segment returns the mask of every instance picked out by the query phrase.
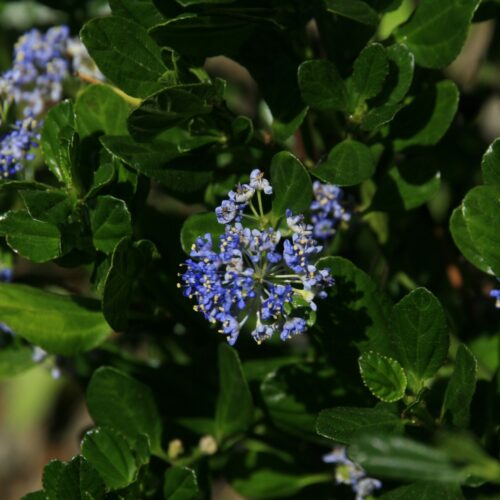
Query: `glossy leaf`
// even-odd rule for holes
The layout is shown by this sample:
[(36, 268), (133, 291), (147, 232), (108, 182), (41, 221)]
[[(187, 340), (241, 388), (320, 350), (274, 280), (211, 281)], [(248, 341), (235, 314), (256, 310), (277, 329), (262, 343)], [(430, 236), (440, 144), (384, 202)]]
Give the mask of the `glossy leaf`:
[(149, 437), (152, 451), (156, 453), (161, 453), (161, 436), (162, 430), (161, 421), (150, 388), (118, 370), (108, 367), (102, 367), (95, 371), (87, 389), (87, 404), (91, 415), (97, 425), (112, 428), (124, 435), (133, 444), (141, 433)]
[(458, 347), (455, 362), (454, 371), (448, 383), (445, 394), (443, 404), (442, 413), (445, 417), (448, 411), (450, 414), (450, 420), (454, 426), (465, 428), (469, 424), (470, 412), (470, 407), (476, 387), (477, 369), (477, 362), (474, 356), (468, 348), (463, 344)]
[(109, 428), (97, 428), (88, 432), (85, 436), (82, 442), (82, 454), (93, 466), (99, 473), (108, 488), (114, 490), (122, 488), (132, 483), (136, 477), (137, 471), (137, 467), (134, 456), (126, 440), (118, 433)]
[(72, 178), (71, 173), (66, 162), (61, 161), (61, 155), (60, 134), (65, 128), (74, 129), (75, 125), (75, 114), (72, 102), (68, 100), (62, 102), (50, 110), (45, 119), (41, 135), (42, 140), (41, 145), (45, 161), (51, 171), (56, 177), (61, 182), (68, 186), (72, 186)]
[(500, 140), (498, 139), (491, 144), (486, 152), (483, 157), (481, 165), (483, 178), (485, 184), (496, 185), (500, 185)]
[(138, 278), (147, 268), (156, 252), (154, 244), (147, 240), (143, 240), (133, 243), (127, 238), (125, 238), (118, 243), (113, 252), (111, 260), (111, 264), (104, 281), (103, 288), (102, 306), (104, 315), (109, 324), (117, 331), (123, 330), (127, 324), (127, 314), (133, 294), (133, 288), (135, 283)]
[(93, 207), (90, 211), (90, 221), (92, 232), (92, 237), (95, 248), (106, 253), (111, 253), (120, 240), (125, 237), (130, 236), (132, 232), (131, 223), (131, 216), (124, 201), (107, 195), (97, 198)]
[(97, 132), (101, 132), (110, 135), (116, 135), (127, 134), (127, 127), (126, 122), (131, 107), (114, 91), (109, 86), (103, 85), (91, 85), (82, 91), (75, 102), (76, 126), (81, 138), (84, 138)]
[(352, 83), (357, 94), (358, 101), (364, 101), (378, 95), (381, 91), (389, 71), (388, 59), (384, 48), (381, 44), (375, 43), (366, 47), (359, 55), (354, 64), (352, 79)]
[(369, 351), (362, 354), (358, 361), (361, 375), (364, 383), (373, 395), (385, 402), (393, 402), (399, 400), (404, 396), (407, 384), (407, 379), (404, 370), (398, 362), (390, 357), (384, 356), (372, 351)]
[(378, 22), (378, 15), (366, 2), (359, 0), (324, 0), (325, 7), (331, 13), (345, 17), (366, 25), (376, 25)]
[(310, 172), (325, 182), (335, 184), (341, 186), (348, 186), (355, 185), (369, 178), (374, 174), (376, 166), (371, 150), (367, 146), (360, 142), (350, 139), (346, 139), (331, 150), (326, 160)]
[(167, 69), (162, 59), (160, 49), (149, 36), (145, 28), (133, 21), (120, 17), (111, 17), (93, 19), (85, 25), (81, 32), (81, 38), (91, 56), (105, 76), (125, 92), (136, 97), (144, 98), (160, 90), (163, 86), (160, 80)]
[(457, 110), (459, 98), (459, 93), (455, 84), (447, 79), (438, 83), (432, 88), (418, 94), (411, 104), (398, 113), (396, 118), (391, 125), (391, 130), (397, 138), (394, 143), (397, 150), (402, 150), (408, 147), (420, 145), (427, 146), (436, 144), (443, 136), (450, 126)]
[(426, 380), (434, 375), (443, 363), (448, 353), (449, 341), (447, 322), (443, 309), (437, 298), (425, 288), (416, 288), (395, 305), (391, 314), (389, 333), (394, 349), (395, 356), (406, 371), (409, 378), (410, 387), (418, 391)]
[(312, 199), (312, 187), (310, 177), (302, 163), (294, 156), (290, 153), (286, 152), (281, 152), (274, 156), (271, 163), (271, 182), (273, 189), (273, 199), (272, 208), (273, 214), (277, 217), (285, 215), (286, 210), (289, 209), (294, 213), (300, 213), (308, 208)]
[(298, 70), (298, 80), (300, 89), (304, 102), (313, 108), (321, 110), (330, 110), (347, 111), (349, 107), (349, 99), (347, 89), (345, 85), (333, 63), (325, 60), (313, 60), (302, 63)]
[(484, 258), (487, 263), (493, 270), (496, 276), (500, 276), (500, 255), (498, 251), (500, 247), (500, 233), (497, 228), (496, 223), (500, 215), (500, 186), (480, 186), (471, 190), (466, 196), (463, 202), (462, 211), (468, 231), (475, 246)]
[(3, 322), (9, 326), (18, 335), (52, 353), (69, 355), (89, 350), (99, 345), (110, 334), (110, 329), (100, 311), (98, 302), (90, 299), (68, 295), (55, 294), (24, 285), (0, 283), (0, 313)]
[(154, 5), (153, 0), (110, 0), (109, 3), (114, 16), (120, 16), (142, 24), (146, 29), (164, 21), (164, 18)]
[(454, 467), (444, 452), (403, 437), (387, 435), (361, 435), (356, 440), (355, 444), (351, 446), (349, 451), (350, 457), (364, 468), (374, 477), (397, 479), (408, 481), (437, 481), (446, 483), (453, 482), (460, 482), (465, 477), (461, 470)]
[(489, 273), (491, 272), (490, 267), (484, 258), (477, 249), (468, 231), (463, 213), (463, 207), (461, 206), (454, 210), (450, 219), (450, 231), (455, 243), (461, 252), (471, 263), (484, 272)]
[(321, 411), (316, 422), (317, 432), (321, 435), (340, 443), (350, 444), (356, 437), (363, 433), (377, 434), (381, 433), (398, 432), (403, 429), (403, 420), (397, 415), (382, 409), (372, 408), (338, 407)]
[(414, 55), (418, 64), (428, 68), (441, 68), (450, 64), (458, 55), (465, 42), (473, 14), (480, 0), (422, 0), (409, 22), (397, 30), (398, 39), (407, 45)]
[(0, 217), (0, 234), (6, 237), (8, 245), (18, 254), (36, 263), (46, 262), (56, 258), (62, 255), (61, 242), (61, 233), (57, 226), (51, 223), (34, 219), (25, 211), (9, 211)]
[(358, 341), (362, 339), (368, 340), (366, 347), (384, 352), (390, 352), (390, 345), (387, 337), (388, 317), (391, 306), (390, 302), (386, 296), (378, 290), (375, 284), (368, 275), (348, 260), (341, 257), (328, 257), (320, 259), (317, 266), (321, 269), (328, 268), (336, 282), (336, 286), (331, 289), (326, 303), (319, 311), (320, 315), (324, 314), (328, 317), (329, 327), (340, 335), (344, 335), (348, 338), (352, 338)]
[(253, 420), (253, 405), (251, 393), (244, 375), (237, 351), (225, 344), (220, 344), (218, 352), (219, 380), (219, 393), (216, 406), (215, 421), (215, 431), (217, 440), (220, 441), (231, 436), (245, 432), (251, 424)]
[(409, 50), (407, 46), (403, 44), (394, 44), (386, 49), (386, 54), (389, 60), (390, 64), (389, 80), (391, 84), (390, 90), (386, 101), (390, 104), (398, 103), (404, 98), (409, 90), (413, 80), (415, 60), (413, 53)]
[(199, 498), (199, 490), (196, 475), (194, 471), (186, 467), (175, 466), (170, 468), (169, 468), (165, 474), (165, 478), (163, 490), (164, 500), (194, 500)]

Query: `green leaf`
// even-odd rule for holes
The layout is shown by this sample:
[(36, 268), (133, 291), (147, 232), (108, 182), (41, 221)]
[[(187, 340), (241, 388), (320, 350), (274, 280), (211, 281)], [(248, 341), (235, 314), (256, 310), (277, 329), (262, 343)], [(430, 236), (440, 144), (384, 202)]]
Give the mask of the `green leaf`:
[(128, 133), (127, 126), (127, 120), (130, 109), (130, 107), (119, 95), (108, 86), (101, 84), (86, 87), (78, 96), (75, 106), (76, 120), (76, 126), (79, 134), (82, 139), (97, 132), (102, 132), (109, 135), (124, 135)]
[(384, 477), (407, 481), (437, 481), (445, 483), (450, 482), (459, 482), (464, 479), (464, 473), (452, 465), (444, 452), (402, 437), (387, 435), (364, 435), (359, 436), (351, 447), (349, 453), (350, 457), (364, 468), (373, 477)]
[(402, 104), (386, 104), (376, 108), (372, 108), (369, 112), (364, 115), (361, 125), (361, 129), (367, 131), (372, 131), (377, 129), (388, 123), (394, 119), (395, 115), (399, 112), (402, 107)]
[(219, 15), (184, 15), (167, 21), (154, 27), (150, 33), (160, 46), (172, 48), (183, 56), (188, 57), (202, 58), (221, 55), (235, 55), (244, 42), (248, 40), (256, 31), (258, 24), (249, 16), (234, 17)]
[(264, 465), (250, 472), (246, 471), (245, 477), (239, 477), (231, 482), (231, 486), (241, 495), (245, 498), (260, 499), (292, 498), (304, 488), (310, 485), (326, 481), (325, 475), (321, 474), (314, 475), (312, 474), (306, 475), (289, 471), (290, 467), (286, 470), (277, 470), (267, 467)]
[(394, 489), (380, 496), (380, 500), (460, 500), (464, 500), (464, 497), (459, 486), (452, 484), (444, 484), (437, 482), (425, 482), (417, 482)]
[(417, 63), (423, 67), (432, 68), (442, 68), (448, 65), (457, 57), (465, 42), (471, 21), (479, 0), (422, 0), (408, 23), (397, 30), (396, 35), (400, 41), (406, 44), (415, 56)]
[(68, 295), (59, 295), (24, 285), (0, 283), (0, 316), (3, 322), (20, 336), (51, 353), (69, 355), (92, 349), (102, 343), (110, 332), (110, 328), (105, 321), (99, 309), (99, 302), (91, 299)]
[(304, 166), (295, 156), (288, 152), (283, 151), (277, 154), (272, 158), (271, 167), (271, 183), (273, 187), (273, 197), (272, 210), (275, 217), (283, 216), (288, 208), (295, 213), (299, 213), (308, 209), (312, 198), (312, 186), (310, 177)]
[(244, 376), (240, 360), (237, 351), (225, 344), (220, 344), (218, 352), (219, 380), (219, 393), (216, 406), (215, 423), (215, 431), (217, 440), (220, 442), (224, 439), (246, 431), (253, 421), (253, 405), (252, 398), (248, 384)]
[(388, 104), (394, 104), (400, 102), (406, 95), (410, 87), (413, 80), (415, 60), (414, 56), (405, 44), (393, 44), (385, 50), (390, 63), (389, 81), (392, 85), (389, 93), (387, 99)]
[(89, 461), (98, 472), (103, 479), (107, 487), (113, 490), (120, 489), (129, 485), (135, 480), (137, 473), (137, 465), (133, 454), (126, 440), (117, 432), (109, 428), (96, 428), (86, 433), (81, 446), (83, 456)]
[(204, 83), (168, 88), (155, 94), (146, 100), (130, 114), (128, 123), (130, 133), (136, 140), (143, 141), (150, 139), (166, 129), (172, 127), (183, 124), (194, 117), (211, 113), (220, 89), (215, 85)]
[(274, 138), (278, 141), (285, 141), (292, 136), (295, 132), (301, 125), (307, 115), (309, 109), (306, 105), (291, 121), (283, 122), (277, 119), (274, 119), (272, 124), (273, 134)]
[(434, 145), (439, 142), (450, 126), (458, 108), (459, 92), (455, 83), (445, 79), (429, 89), (419, 93), (411, 103), (400, 112), (391, 124), (391, 132), (396, 138), (394, 142), (395, 148), (398, 152), (410, 146), (427, 146)]
[(465, 428), (469, 425), (470, 411), (470, 407), (476, 387), (477, 369), (477, 362), (474, 356), (471, 352), (465, 345), (461, 344), (458, 349), (455, 361), (454, 371), (448, 383), (445, 394), (443, 403), (442, 414), (444, 417), (449, 411), (451, 423), (455, 426)]
[(361, 375), (364, 383), (373, 395), (385, 402), (396, 402), (404, 396), (407, 384), (407, 379), (404, 371), (400, 364), (395, 360), (372, 351), (362, 353), (358, 361)]
[(474, 265), (479, 269), (486, 273), (491, 273), (491, 269), (490, 267), (484, 258), (479, 252), (474, 244), (467, 228), (463, 212), (463, 206), (455, 208), (450, 219), (450, 231), (455, 243), (464, 256)]
[(341, 186), (349, 186), (358, 184), (372, 176), (375, 172), (376, 165), (371, 150), (367, 146), (360, 142), (351, 139), (347, 139), (336, 145), (330, 152), (326, 160), (310, 172), (323, 181)]
[(87, 403), (89, 411), (96, 424), (100, 426), (113, 428), (125, 436), (133, 445), (140, 434), (148, 436), (152, 452), (156, 454), (161, 454), (161, 442), (162, 426), (160, 417), (150, 388), (122, 372), (111, 367), (101, 367), (94, 372), (87, 389)]
[(74, 206), (74, 200), (68, 196), (66, 192), (62, 190), (50, 190), (45, 191), (37, 190), (27, 190), (19, 192), (24, 202), (30, 216), (35, 220), (50, 223), (57, 226), (66, 224), (69, 216), (73, 210)]
[(298, 80), (300, 89), (304, 102), (313, 108), (321, 110), (335, 110), (347, 112), (349, 108), (349, 97), (347, 89), (334, 64), (326, 60), (313, 60), (306, 61), (299, 66), (298, 73)]
[(447, 322), (443, 309), (437, 298), (425, 288), (417, 288), (404, 297), (399, 303), (395, 305), (391, 314), (389, 324), (389, 335), (394, 348), (394, 354), (405, 370), (409, 378), (410, 386), (415, 392), (419, 391), (427, 379), (433, 377), (444, 361), (448, 353), (449, 341)]
[(141, 240), (132, 244), (129, 238), (124, 238), (116, 246), (112, 255), (110, 267), (105, 278), (102, 301), (102, 306), (104, 315), (109, 324), (117, 331), (125, 329), (127, 325), (127, 314), (133, 294), (133, 288), (137, 279), (147, 268), (153, 257), (157, 252), (153, 243), (147, 240)]
[(180, 237), (182, 248), (186, 254), (190, 254), (193, 245), (198, 237), (203, 237), (208, 233), (212, 234), (213, 242), (216, 243), (219, 236), (225, 232), (225, 225), (218, 223), (215, 213), (211, 212), (210, 213), (196, 214), (190, 216), (184, 223), (182, 227)]
[(483, 178), (485, 184), (496, 185), (500, 185), (500, 139), (497, 139), (491, 144), (486, 152), (483, 157), (481, 165)]
[(113, 197), (106, 194), (106, 196), (100, 196), (96, 199), (95, 204), (90, 210), (90, 220), (93, 242), (96, 249), (110, 254), (121, 239), (132, 234), (131, 220), (131, 216), (124, 201)]
[(378, 24), (378, 17), (377, 12), (372, 9), (366, 2), (359, 0), (324, 0), (324, 3), (328, 11), (334, 14), (345, 17), (366, 25), (374, 25)]
[(105, 495), (105, 487), (103, 482), (97, 472), (87, 460), (82, 456), (76, 456), (69, 462), (63, 462), (56, 460), (51, 461), (44, 469), (43, 479), (43, 483), (47, 500), (78, 500), (82, 499), (95, 500), (103, 500)]
[(329, 369), (319, 369), (315, 364), (300, 364), (296, 362), (269, 373), (264, 377), (260, 387), (260, 392), (266, 408), (266, 412), (275, 426), (290, 434), (299, 436), (309, 441), (324, 442), (317, 435), (315, 426), (317, 413), (342, 393), (342, 389), (334, 372)]
[(439, 170), (439, 161), (427, 156), (412, 156), (411, 158), (407, 158), (398, 165), (390, 168), (386, 176), (382, 179), (378, 190), (374, 198), (371, 210), (409, 210), (414, 209), (429, 201), (435, 197), (439, 191), (441, 184), (441, 174)]
[(165, 20), (159, 11), (155, 7), (153, 0), (110, 0), (109, 4), (114, 16), (121, 16), (139, 23), (146, 28), (149, 28), (164, 21)]
[(322, 410), (317, 419), (316, 426), (317, 432), (321, 435), (340, 443), (350, 444), (356, 437), (363, 433), (376, 434), (398, 432), (403, 428), (403, 420), (397, 415), (382, 409), (371, 408), (337, 407), (337, 408)]
[(45, 119), (41, 135), (41, 146), (45, 161), (51, 171), (59, 181), (71, 187), (72, 183), (72, 178), (70, 169), (66, 161), (62, 161), (60, 137), (62, 131), (68, 128), (75, 129), (75, 115), (73, 105), (71, 101), (67, 100), (60, 103), (52, 108), (48, 113)]
[(467, 228), (474, 245), (492, 269), (496, 276), (500, 276), (500, 253), (498, 250), (500, 247), (500, 233), (496, 225), (500, 217), (500, 186), (480, 186), (471, 190), (466, 196), (463, 202), (462, 211)]
[[(359, 341), (360, 337), (369, 340), (368, 345), (371, 349), (376, 349), (382, 352), (390, 352), (389, 340), (387, 336), (388, 318), (391, 307), (390, 301), (377, 287), (368, 275), (348, 260), (340, 257), (327, 257), (319, 260), (316, 266), (320, 269), (329, 269), (336, 282), (335, 286), (330, 289), (328, 298), (324, 305), (318, 311), (319, 316), (328, 316), (318, 321), (319, 325), (328, 324), (328, 328), (337, 333), (337, 337), (351, 338)], [(321, 339), (327, 341), (326, 332)]]
[[(13, 335), (9, 343), (5, 346), (2, 340), (2, 346), (0, 349), (0, 380), (17, 375), (34, 367), (36, 364), (33, 360), (33, 350), (31, 346), (24, 345), (16, 339)], [(11, 335), (7, 334), (1, 334), (4, 335)]]
[(109, 186), (114, 179), (116, 174), (114, 165), (111, 163), (105, 163), (96, 170), (94, 174), (92, 183), (89, 190), (84, 198), (89, 199), (94, 197), (98, 194), (105, 188)]
[(80, 36), (90, 55), (104, 75), (113, 83), (130, 95), (137, 97), (144, 98), (162, 89), (163, 85), (161, 79), (167, 68), (163, 62), (160, 49), (150, 37), (146, 29), (137, 23), (124, 18), (110, 16), (112, 17), (97, 18), (86, 23), (81, 32)]
[(186, 467), (175, 466), (170, 468), (169, 468), (165, 474), (165, 478), (163, 490), (164, 500), (194, 500), (199, 498), (199, 490), (196, 475), (194, 471)]
[(357, 93), (357, 100), (362, 102), (378, 95), (381, 91), (389, 71), (389, 64), (385, 48), (380, 44), (374, 43), (367, 46), (359, 55), (354, 64), (352, 79), (353, 86)]
[(51, 223), (33, 219), (27, 211), (9, 211), (0, 217), (0, 234), (6, 237), (7, 244), (17, 253), (26, 258), (36, 263), (46, 262), (54, 259), (62, 255), (61, 244), (61, 235), (57, 226)]

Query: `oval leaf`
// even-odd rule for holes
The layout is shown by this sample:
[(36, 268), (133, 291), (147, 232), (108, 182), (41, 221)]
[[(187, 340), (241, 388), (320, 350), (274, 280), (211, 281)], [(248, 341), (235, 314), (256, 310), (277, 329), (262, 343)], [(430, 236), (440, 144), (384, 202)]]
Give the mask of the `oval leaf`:
[(312, 186), (310, 176), (300, 161), (290, 153), (286, 152), (280, 152), (273, 157), (271, 165), (271, 182), (273, 189), (273, 199), (272, 208), (273, 214), (277, 217), (283, 216), (288, 208), (295, 213), (299, 213), (308, 209), (312, 199)]
[(392, 402), (397, 401), (404, 396), (407, 384), (406, 374), (400, 364), (393, 359), (371, 351), (362, 354), (358, 360), (361, 376), (365, 384), (373, 395), (385, 402)]
[(376, 165), (371, 150), (365, 145), (355, 140), (347, 139), (333, 148), (330, 152), (326, 161), (310, 172), (315, 176), (326, 182), (342, 186), (348, 186), (355, 185), (369, 178), (374, 174)]
[(137, 23), (124, 18), (111, 16), (93, 19), (84, 26), (81, 32), (81, 38), (92, 58), (105, 76), (112, 82), (132, 96), (144, 98), (162, 89), (163, 85), (159, 80), (168, 69), (163, 62), (160, 49), (150, 37), (146, 29)]
[(448, 327), (443, 309), (437, 298), (430, 292), (424, 288), (417, 288), (404, 297), (399, 303), (394, 306), (389, 322), (389, 335), (394, 348), (394, 354), (405, 370), (408, 375), (411, 388), (418, 392), (426, 380), (434, 375), (443, 363), (447, 355), (449, 343)]
[(348, 111), (349, 107), (349, 98), (347, 89), (335, 66), (331, 62), (324, 60), (314, 60), (304, 62), (299, 66), (298, 75), (298, 81), (303, 100), (307, 104), (316, 109), (323, 110), (330, 110)]
[(57, 354), (70, 355), (89, 350), (99, 345), (107, 337), (111, 330), (105, 321), (100, 309), (99, 301), (68, 295), (60, 295), (23, 285), (0, 283), (0, 316), (3, 322), (20, 336), (41, 347), (46, 351)]

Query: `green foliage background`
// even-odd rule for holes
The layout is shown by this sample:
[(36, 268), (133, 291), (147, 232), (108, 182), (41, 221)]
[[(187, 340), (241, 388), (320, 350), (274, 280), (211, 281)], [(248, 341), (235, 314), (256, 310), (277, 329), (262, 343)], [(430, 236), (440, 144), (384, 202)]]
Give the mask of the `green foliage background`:
[[(0, 183), (2, 258), (29, 259), (34, 270), (50, 262), (63, 269), (80, 269), (84, 279), (76, 288), (47, 274), (17, 274), (14, 284), (0, 284), (0, 319), (15, 331), (18, 337), (0, 350), (0, 376), (6, 378), (32, 368), (30, 342), (47, 350), (86, 395), (87, 408), (96, 426), (84, 434), (80, 454), (68, 462), (54, 461), (45, 466), (43, 490), (27, 495), (25, 500), (166, 498), (179, 500), (211, 497), (212, 485), (224, 481), (245, 498), (353, 498), (348, 488), (335, 486), (333, 471), (320, 458), (335, 443), (349, 444), (350, 456), (385, 484), (380, 499), (497, 498), (500, 481), (499, 442), (499, 314), (488, 294), (500, 271), (500, 146), (486, 142), (478, 126), (478, 112), (491, 96), (487, 70), (473, 89), (454, 75), (452, 64), (479, 21), (500, 19), (500, 2), (493, 0), (384, 0), (110, 0), (111, 15), (95, 17), (97, 2), (42, 2), (63, 12), (106, 78), (107, 84), (78, 84), (45, 118), (38, 169), (26, 178)], [(264, 170), (275, 188), (272, 217), (281, 217), (286, 209), (305, 210), (311, 201), (310, 179), (339, 184), (355, 199), (353, 222), (340, 232), (321, 263), (337, 280), (307, 335), (285, 344), (274, 340), (259, 346), (242, 333), (236, 348), (227, 347), (176, 288), (179, 266), (197, 235), (222, 231), (211, 212), (234, 184), (256, 166)], [(498, 68), (498, 38), (495, 34), (484, 68)], [(2, 62), (6, 68), (14, 31), (5, 30)]]

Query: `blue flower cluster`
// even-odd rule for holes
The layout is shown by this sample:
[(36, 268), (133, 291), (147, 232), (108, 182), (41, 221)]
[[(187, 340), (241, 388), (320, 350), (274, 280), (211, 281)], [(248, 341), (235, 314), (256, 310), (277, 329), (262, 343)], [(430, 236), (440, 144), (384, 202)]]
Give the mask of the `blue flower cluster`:
[(381, 481), (368, 477), (365, 471), (357, 464), (350, 460), (347, 456), (346, 448), (343, 446), (336, 446), (333, 451), (323, 456), (323, 462), (336, 465), (335, 474), (337, 484), (343, 484), (350, 485), (356, 496), (356, 500), (364, 500), (372, 495), (374, 491), (382, 487)]
[(103, 79), (88, 55), (84, 46), (78, 39), (70, 38), (69, 28), (65, 26), (57, 26), (49, 29), (45, 34), (35, 29), (29, 31), (19, 38), (14, 48), (12, 67), (0, 76), (0, 97), (4, 102), (4, 114), (12, 102), (22, 109), (24, 119), (15, 123), (11, 131), (0, 137), (0, 177), (6, 178), (12, 176), (22, 168), (22, 162), (31, 160), (34, 156), (30, 152), (32, 148), (38, 146), (39, 126), (34, 118), (43, 114), (48, 108), (61, 100), (63, 95), (63, 83), (70, 73), (81, 69), (96, 78)]
[(12, 176), (22, 169), (22, 162), (25, 160), (33, 160), (35, 156), (31, 151), (33, 147), (38, 147), (39, 131), (36, 120), (28, 117), (21, 121), (17, 121), (12, 131), (0, 138), (0, 178), (7, 178)]
[[(219, 326), (219, 331), (226, 335), (229, 343), (233, 346), (244, 324), (250, 320), (253, 329), (252, 336), (259, 344), (277, 333), (283, 341), (306, 330), (308, 322), (302, 317), (293, 315), (290, 305), (298, 298), (312, 311), (316, 310), (315, 298), (326, 298), (326, 288), (333, 285), (333, 280), (328, 270), (319, 270), (313, 263), (313, 258), (321, 252), (322, 248), (312, 237), (312, 226), (305, 223), (303, 215), (294, 215), (287, 210), (288, 237), (284, 237), (278, 229), (266, 226), (262, 196), (272, 194), (272, 187), (261, 171), (255, 169), (251, 174), (249, 183), (237, 186), (215, 211), (218, 221), (227, 227), (216, 244), (209, 233), (198, 238), (192, 247), (185, 271), (181, 277), (184, 296), (197, 300), (195, 310), (201, 312), (207, 320)], [(243, 223), (247, 221), (252, 227), (246, 227)], [(248, 207), (253, 215), (244, 212)], [(258, 206), (253, 205), (256, 198)]]
[(69, 37), (69, 28), (62, 26), (51, 28), (44, 34), (34, 28), (20, 37), (14, 48), (12, 68), (5, 72), (2, 76), (4, 82), (3, 87), (8, 90), (8, 94), (15, 103), (23, 107), (24, 116), (38, 116), (50, 105), (61, 100), (63, 91), (62, 82), (68, 76), (70, 69), (70, 62), (66, 54), (66, 50)]
[(313, 184), (313, 189), (314, 199), (310, 206), (311, 214), (311, 219), (314, 229), (313, 234), (315, 238), (322, 240), (330, 240), (335, 236), (338, 225), (343, 221), (348, 222), (351, 218), (351, 212), (347, 209), (343, 190), (338, 186), (331, 184), (327, 184), (316, 181)]

